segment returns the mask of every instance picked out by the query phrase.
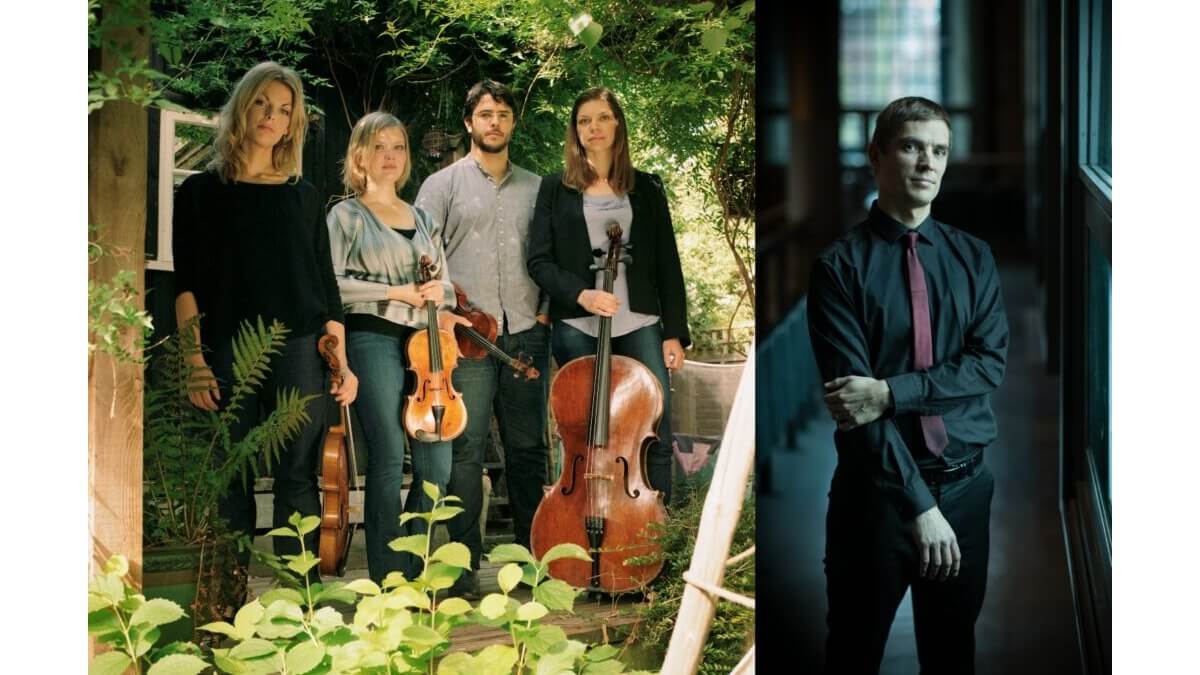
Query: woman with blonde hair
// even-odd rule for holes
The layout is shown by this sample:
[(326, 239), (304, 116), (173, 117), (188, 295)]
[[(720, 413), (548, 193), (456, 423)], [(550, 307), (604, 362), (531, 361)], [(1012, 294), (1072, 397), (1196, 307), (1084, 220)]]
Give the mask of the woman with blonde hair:
[[(440, 223), (435, 223), (427, 212), (404, 201), (399, 195), (411, 172), (409, 138), (405, 126), (391, 114), (373, 111), (359, 120), (352, 131), (344, 160), (343, 182), (350, 197), (333, 206), (326, 219), (335, 272), (347, 319), (349, 361), (360, 371), (372, 374), (363, 384), (356, 408), (369, 453), (364, 518), (369, 576), (380, 584), (389, 572), (402, 571), (409, 580), (421, 573), (419, 558), (391, 550), (387, 543), (398, 537), (426, 531), (424, 521), (416, 518), (401, 526), (400, 513), (430, 511), (433, 504), (422, 488), (423, 481), (435, 484), (444, 495), (452, 467), (452, 441), (424, 442), (408, 437), (401, 421), (408, 361), (406, 347), (409, 336), (428, 325), (424, 305), (430, 299), (443, 309), (452, 309), (456, 302), (446, 263)], [(400, 503), (406, 442), (411, 447), (413, 478), (405, 504)], [(428, 255), (441, 278), (419, 283), (419, 259)], [(469, 325), (464, 318), (445, 318)]]
[[(213, 159), (206, 171), (188, 177), (177, 190), (172, 211), (177, 320), (180, 326), (199, 315), (197, 340), (206, 350), (191, 357), (201, 383), (188, 397), (196, 407), (216, 412), (228, 400), (233, 368), (232, 338), (242, 321), (282, 322), (289, 331), (285, 346), (271, 358), (269, 374), (257, 394), (244, 404), (232, 434), (239, 439), (276, 404), (276, 393), (283, 388), (296, 388), (302, 395), (323, 393), (326, 371), (316, 346), (321, 333), (329, 332), (344, 342), (343, 314), (324, 228), (322, 199), (314, 185), (300, 178), (303, 141), (307, 124), (302, 83), (293, 69), (265, 61), (243, 75), (220, 113)], [(325, 420), (324, 407), (318, 399), (308, 406), (310, 420), (283, 450), (273, 472), (274, 526), (284, 526), (290, 514), (320, 515), (316, 470)], [(253, 535), (257, 511), (252, 490), (236, 479), (219, 507), (233, 531)], [(354, 401), (358, 379), (347, 368), (341, 386), (330, 391), (342, 405)], [(274, 537), (275, 553), (299, 553), (299, 542), (284, 537)], [(306, 550), (316, 551), (316, 531), (306, 537)]]
[[(607, 88), (597, 87), (584, 91), (575, 101), (567, 126), (562, 173), (543, 177), (530, 229), (527, 260), (529, 275), (551, 297), (552, 351), (559, 366), (583, 355), (595, 355), (600, 315), (612, 317), (612, 353), (636, 359), (653, 371), (662, 388), (664, 407), (658, 429), (659, 442), (649, 448), (646, 461), (650, 483), (669, 504), (671, 484), (670, 371), (683, 367), (684, 348), (690, 345), (684, 282), (665, 191), (658, 176), (635, 170), (631, 161), (626, 120), (616, 96)], [(609, 250), (607, 230), (611, 222), (621, 225), (623, 242), (631, 246), (632, 263), (621, 263), (612, 294), (596, 288), (598, 273), (593, 271), (593, 249)]]

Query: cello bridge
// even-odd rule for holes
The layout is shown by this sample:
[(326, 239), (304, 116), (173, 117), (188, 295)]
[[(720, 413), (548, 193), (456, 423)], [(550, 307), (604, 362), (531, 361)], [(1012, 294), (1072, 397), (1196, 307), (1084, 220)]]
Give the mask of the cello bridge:
[(601, 480), (612, 481), (614, 477), (610, 474), (592, 473), (585, 473), (584, 476), (585, 480)]

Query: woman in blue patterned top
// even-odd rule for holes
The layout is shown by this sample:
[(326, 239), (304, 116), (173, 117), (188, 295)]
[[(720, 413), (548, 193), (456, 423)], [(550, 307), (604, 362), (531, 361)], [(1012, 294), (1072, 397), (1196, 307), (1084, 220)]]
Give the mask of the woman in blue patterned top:
[[(406, 348), (408, 336), (426, 327), (425, 302), (432, 299), (440, 309), (452, 309), (456, 304), (443, 247), (440, 223), (434, 223), (428, 213), (403, 201), (398, 194), (411, 173), (408, 133), (402, 122), (390, 114), (375, 111), (360, 119), (351, 133), (343, 168), (343, 182), (351, 196), (335, 205), (326, 218), (335, 275), (345, 310), (349, 361), (363, 375), (356, 408), (368, 448), (367, 486), (364, 517), (369, 575), (378, 584), (392, 571), (402, 571), (410, 580), (421, 572), (419, 558), (389, 549), (388, 542), (400, 536), (424, 532), (424, 520), (416, 519), (400, 526), (403, 465), (406, 441), (412, 446), (413, 479), (403, 511), (430, 511), (433, 505), (421, 486), (427, 480), (445, 493), (451, 470), (452, 442), (427, 443), (407, 437), (401, 419), (408, 362)], [(441, 278), (422, 284), (417, 280), (421, 255), (429, 256)]]

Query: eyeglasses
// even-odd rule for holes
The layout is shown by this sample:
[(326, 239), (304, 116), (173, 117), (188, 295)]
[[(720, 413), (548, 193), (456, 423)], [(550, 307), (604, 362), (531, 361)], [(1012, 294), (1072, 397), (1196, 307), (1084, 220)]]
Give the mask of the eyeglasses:
[(489, 111), (482, 111), (484, 112), (475, 113), (474, 117), (486, 123), (490, 123), (493, 119), (497, 119), (503, 123), (512, 121), (513, 117), (512, 113), (504, 111), (497, 112)]

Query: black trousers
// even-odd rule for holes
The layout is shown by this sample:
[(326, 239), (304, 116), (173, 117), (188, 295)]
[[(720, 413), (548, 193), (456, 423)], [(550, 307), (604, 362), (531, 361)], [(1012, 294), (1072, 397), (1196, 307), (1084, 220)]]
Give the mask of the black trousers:
[(959, 576), (940, 581), (918, 578), (920, 560), (911, 533), (911, 523), (903, 522), (892, 504), (870, 478), (839, 467), (834, 475), (829, 496), (825, 566), (829, 612), (827, 617), (826, 672), (832, 675), (878, 674), (888, 635), (897, 609), (907, 589), (911, 586), (918, 657), (922, 675), (952, 674), (967, 675), (974, 673), (975, 623), (983, 603), (988, 569), (990, 505), (994, 488), (993, 476), (985, 464), (980, 465), (973, 476), (948, 484), (929, 486), (939, 508), (954, 530), (962, 556)]

